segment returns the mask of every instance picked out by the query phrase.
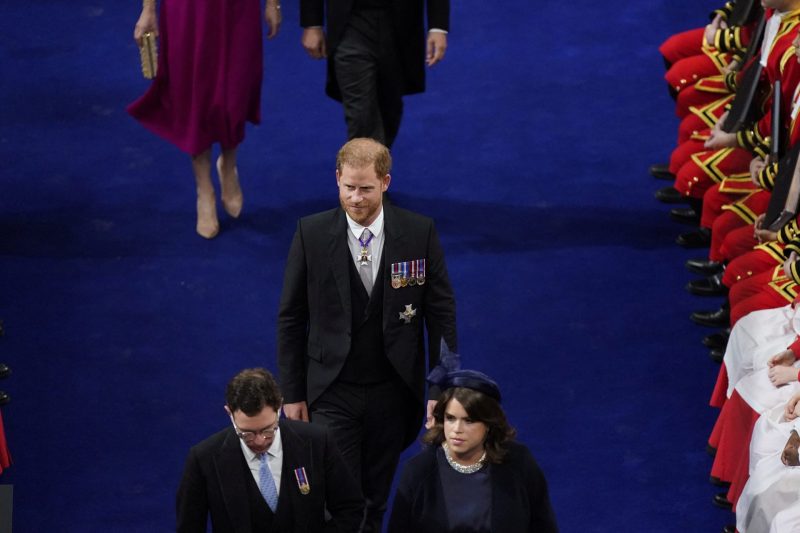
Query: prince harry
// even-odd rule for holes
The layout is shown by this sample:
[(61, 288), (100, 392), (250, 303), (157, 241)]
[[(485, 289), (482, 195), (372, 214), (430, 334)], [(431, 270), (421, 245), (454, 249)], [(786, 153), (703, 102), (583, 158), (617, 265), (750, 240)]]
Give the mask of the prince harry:
[[(340, 207), (300, 219), (288, 255), (278, 319), (278, 356), (279, 378), (285, 398), (284, 412), (288, 418), (327, 426), (360, 485), (367, 503), (364, 532), (379, 532), (392, 481), (401, 452), (416, 438), (426, 411), (425, 375), (438, 363), (441, 338), (455, 351), (456, 341), (455, 301), (438, 237), (432, 219), (383, 203), (382, 199), (391, 182), (391, 157), (388, 149), (373, 139), (355, 138), (340, 148), (335, 165)], [(428, 337), (428, 359), (426, 364), (425, 329)], [(435, 402), (429, 400), (427, 412), (429, 416)]]

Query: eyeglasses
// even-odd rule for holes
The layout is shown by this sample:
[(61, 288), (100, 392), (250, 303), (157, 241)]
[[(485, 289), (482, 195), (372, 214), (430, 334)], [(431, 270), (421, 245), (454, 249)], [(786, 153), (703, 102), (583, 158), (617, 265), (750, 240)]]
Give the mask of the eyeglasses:
[(265, 440), (272, 439), (279, 428), (277, 420), (272, 426), (256, 431), (244, 430), (240, 430), (231, 417), (232, 423), (238, 437), (246, 443), (250, 444), (256, 441), (259, 436)]

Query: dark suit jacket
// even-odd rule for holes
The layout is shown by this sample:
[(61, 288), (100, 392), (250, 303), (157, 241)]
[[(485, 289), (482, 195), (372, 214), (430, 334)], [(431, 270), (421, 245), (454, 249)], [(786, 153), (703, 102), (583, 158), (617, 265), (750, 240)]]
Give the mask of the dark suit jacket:
[[(558, 529), (549, 499), (546, 481), (541, 471), (525, 445), (512, 442), (503, 464), (491, 464), (491, 482), (492, 492), (491, 509), (492, 531), (500, 533), (556, 533)], [(405, 466), (398, 485), (388, 529), (388, 533), (445, 533), (449, 532), (444, 494), (435, 455), (436, 447), (430, 447), (408, 461)]]
[[(333, 440), (325, 428), (302, 422), (280, 420), (280, 430), (283, 447), (283, 462), (280, 495), (272, 532), (308, 532), (337, 531), (341, 533), (352, 533), (358, 531), (363, 517), (364, 502), (355, 481), (347, 469)], [(209, 513), (214, 533), (252, 533), (246, 483), (250, 472), (246, 469), (239, 439), (231, 426), (219, 432), (191, 448), (177, 495), (177, 532), (182, 533), (205, 533)], [(293, 470), (304, 466), (312, 489), (305, 495), (300, 493)], [(323, 526), (325, 508), (332, 514), (334, 525)]]
[[(289, 251), (278, 317), (278, 362), (281, 387), (286, 403), (307, 401), (309, 405), (336, 379), (350, 351), (352, 322), (349, 261), (353, 261), (347, 242), (347, 220), (343, 210), (338, 208), (302, 218), (299, 222)], [(414, 427), (407, 427), (407, 443), (415, 438), (422, 417), (420, 411), (425, 399), (425, 378), (429, 370), (438, 363), (439, 345), (442, 335), (452, 350), (456, 350), (455, 304), (442, 250), (432, 219), (389, 205), (384, 205), (384, 248), (382, 258), (384, 268), (383, 328), (384, 351), (393, 367), (418, 400)], [(395, 289), (391, 285), (391, 264), (425, 258), (427, 274), (426, 284)], [(408, 304), (417, 312), (408, 325), (399, 317)], [(429, 339), (429, 369), (425, 364), (424, 330), (426, 326)]]
[[(425, 91), (425, 12), (427, 7), (428, 28), (436, 28), (449, 31), (450, 0), (391, 0), (392, 17), (394, 22), (398, 57), (402, 66), (403, 94), (419, 93)], [(327, 94), (337, 100), (341, 99), (333, 70), (333, 64), (331, 60), (340, 41), (355, 0), (300, 0), (300, 21), (302, 27), (323, 26), (327, 14), (326, 34), (328, 57), (328, 74), (326, 88)]]

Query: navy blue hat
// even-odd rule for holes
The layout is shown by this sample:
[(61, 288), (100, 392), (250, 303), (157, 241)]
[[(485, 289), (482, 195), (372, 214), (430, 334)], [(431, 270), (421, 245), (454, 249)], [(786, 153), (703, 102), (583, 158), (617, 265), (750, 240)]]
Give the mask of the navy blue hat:
[(497, 383), (484, 373), (473, 370), (461, 370), (460, 357), (457, 353), (452, 353), (442, 339), (440, 351), (440, 364), (434, 368), (428, 376), (427, 381), (433, 385), (438, 386), (442, 391), (456, 387), (462, 387), (478, 391), (494, 399), (500, 404), (501, 396)]

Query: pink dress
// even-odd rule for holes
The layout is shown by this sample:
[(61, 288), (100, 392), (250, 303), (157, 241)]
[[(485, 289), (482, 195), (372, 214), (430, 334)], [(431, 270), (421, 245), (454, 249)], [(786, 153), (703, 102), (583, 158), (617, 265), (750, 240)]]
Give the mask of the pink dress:
[(162, 0), (159, 18), (159, 51), (157, 76), (146, 93), (127, 107), (127, 111), (147, 128), (191, 155), (200, 154), (217, 141), (226, 149), (235, 147), (244, 139), (245, 122), (260, 123), (260, 98), (262, 78), (262, 36), (260, 0)]
[(0, 474), (5, 469), (9, 467), (12, 463), (11, 458), (7, 445), (3, 425), (2, 417), (0, 414)]

